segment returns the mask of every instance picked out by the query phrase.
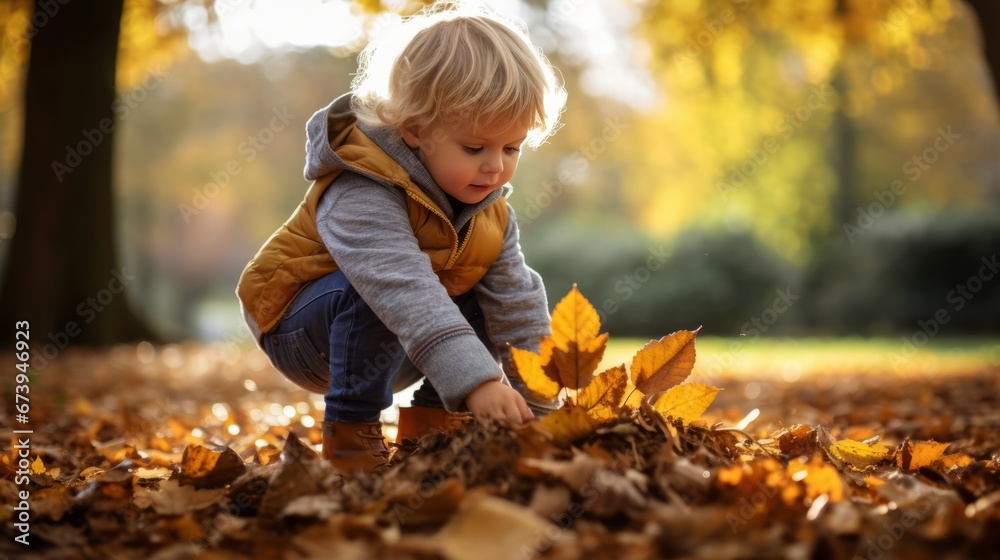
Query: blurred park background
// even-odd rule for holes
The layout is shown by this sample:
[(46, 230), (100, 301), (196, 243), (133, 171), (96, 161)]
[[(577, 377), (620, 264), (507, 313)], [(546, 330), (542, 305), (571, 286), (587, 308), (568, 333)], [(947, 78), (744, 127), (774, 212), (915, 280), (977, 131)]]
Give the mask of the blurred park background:
[[(575, 282), (601, 313), (605, 328), (614, 336), (651, 337), (701, 325), (705, 336), (890, 336), (918, 346), (935, 336), (995, 336), (1000, 329), (1000, 280), (995, 258), (1000, 245), (1000, 113), (997, 100), (998, 39), (983, 32), (998, 25), (996, 2), (964, 0), (497, 0), (489, 5), (525, 21), (534, 40), (561, 71), (570, 95), (562, 129), (544, 146), (525, 152), (513, 184), (525, 258), (543, 276), (553, 305)], [(4, 317), (26, 297), (37, 310), (52, 304), (51, 321), (38, 323), (38, 340), (74, 319), (85, 328), (74, 340), (104, 343), (145, 336), (140, 328), (100, 337), (80, 306), (124, 267), (126, 301), (137, 321), (163, 340), (226, 340), (248, 343), (234, 292), (239, 273), (267, 237), (289, 216), (309, 185), (302, 177), (306, 119), (348, 88), (358, 53), (370, 36), (421, 5), (402, 1), (124, 0), (120, 19), (94, 29), (91, 16), (71, 15), (84, 32), (48, 39), (72, 50), (115, 27), (114, 95), (70, 132), (69, 140), (49, 139), (50, 153), (32, 156), (32, 173), (60, 179), (51, 192), (88, 192), (69, 208), (51, 198), (25, 215), (16, 201), (37, 184), (23, 172), (28, 70), (35, 46), (82, 2), (38, 2), (52, 13), (40, 18), (30, 1), (4, 0), (0, 12), (4, 41), (0, 56), (0, 260), (6, 283), (33, 273), (32, 286), (5, 287)], [(93, 228), (111, 228), (109, 241), (68, 249), (46, 269), (31, 268), (27, 252), (12, 257), (18, 236), (44, 235), (27, 225), (60, 221), (72, 214), (78, 222), (53, 243), (64, 247)], [(111, 176), (83, 175), (91, 161), (81, 153), (106, 117), (112, 119)], [(74, 111), (87, 80), (66, 79), (38, 105)], [(99, 252), (111, 255), (90, 285), (70, 293), (49, 282), (80, 279)], [(112, 193), (113, 215), (90, 208), (104, 203), (100, 193)]]

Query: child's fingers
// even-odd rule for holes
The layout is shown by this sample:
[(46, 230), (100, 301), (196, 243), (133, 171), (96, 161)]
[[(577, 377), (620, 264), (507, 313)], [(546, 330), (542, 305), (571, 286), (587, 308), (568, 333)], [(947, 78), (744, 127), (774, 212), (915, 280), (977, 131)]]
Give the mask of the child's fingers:
[(519, 410), (520, 422), (523, 423), (532, 420), (534, 417), (534, 415), (523, 398), (517, 398), (517, 406)]

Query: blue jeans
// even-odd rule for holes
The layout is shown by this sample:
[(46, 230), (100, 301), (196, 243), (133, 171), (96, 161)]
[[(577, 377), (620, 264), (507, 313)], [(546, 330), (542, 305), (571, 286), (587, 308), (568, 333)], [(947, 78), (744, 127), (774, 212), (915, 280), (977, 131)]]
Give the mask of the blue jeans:
[[(372, 422), (379, 419), (381, 411), (392, 405), (392, 394), (406, 388), (424, 377), (408, 358), (396, 335), (386, 327), (353, 288), (342, 272), (338, 270), (311, 282), (298, 294), (275, 328), (263, 336), (264, 350), (274, 367), (295, 384), (312, 392), (325, 394), (325, 420), (340, 422)], [(486, 336), (484, 317), (472, 290), (453, 299), (489, 351), (499, 360), (497, 349)], [(412, 405), (445, 408), (440, 397), (427, 378), (414, 394)]]

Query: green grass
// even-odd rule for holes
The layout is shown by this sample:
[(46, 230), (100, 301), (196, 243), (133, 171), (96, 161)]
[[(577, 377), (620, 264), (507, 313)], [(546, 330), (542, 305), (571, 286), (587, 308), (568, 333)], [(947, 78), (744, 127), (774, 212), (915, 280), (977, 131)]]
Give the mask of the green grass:
[[(902, 337), (888, 338), (759, 338), (755, 340), (745, 338), (699, 337), (696, 342), (697, 358), (692, 377), (740, 376), (779, 376), (789, 382), (811, 375), (883, 374), (905, 376), (961, 374), (989, 370), (1000, 372), (1000, 340), (993, 338), (933, 338), (920, 348), (906, 347)], [(621, 338), (610, 340), (601, 368), (630, 362), (632, 355), (649, 340)]]

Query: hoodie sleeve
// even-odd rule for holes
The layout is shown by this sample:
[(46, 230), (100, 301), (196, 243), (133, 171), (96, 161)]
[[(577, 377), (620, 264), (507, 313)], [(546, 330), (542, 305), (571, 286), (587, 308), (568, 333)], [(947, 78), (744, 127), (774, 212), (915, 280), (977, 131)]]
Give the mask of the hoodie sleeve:
[(502, 379), (501, 369), (449, 295), (432, 269), (429, 257), (421, 251), (408, 219), (406, 195), (397, 189), (390, 189), (353, 173), (343, 173), (323, 195), (317, 209), (317, 227), (324, 244), (356, 291), (385, 325), (396, 335), (414, 365), (426, 375), (450, 411), (463, 410), (466, 395), (485, 381)]
[[(510, 361), (507, 345), (534, 352), (538, 351), (541, 338), (550, 334), (550, 317), (546, 295), (541, 276), (527, 265), (519, 244), (519, 231), (514, 210), (508, 203), (508, 221), (500, 256), (474, 289), (485, 319), (487, 334), (500, 351), (506, 371), (515, 387), (522, 384), (516, 377), (515, 369)], [(525, 394), (529, 406), (536, 415), (543, 415), (558, 407), (558, 403), (538, 400)]]

